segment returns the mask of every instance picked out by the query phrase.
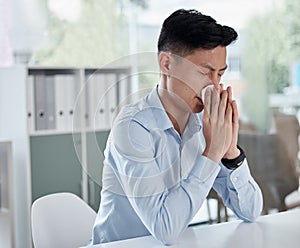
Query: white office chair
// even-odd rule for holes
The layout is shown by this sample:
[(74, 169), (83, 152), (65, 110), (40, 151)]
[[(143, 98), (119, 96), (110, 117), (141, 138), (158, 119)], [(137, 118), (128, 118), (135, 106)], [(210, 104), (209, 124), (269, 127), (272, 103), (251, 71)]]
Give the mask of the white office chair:
[(33, 242), (35, 248), (51, 248), (56, 247), (71, 248), (83, 246), (86, 246), (92, 234), (92, 229), (96, 215), (95, 211), (91, 208), (81, 199), (77, 196), (71, 193), (55, 193), (39, 198), (33, 203), (31, 211), (32, 231)]

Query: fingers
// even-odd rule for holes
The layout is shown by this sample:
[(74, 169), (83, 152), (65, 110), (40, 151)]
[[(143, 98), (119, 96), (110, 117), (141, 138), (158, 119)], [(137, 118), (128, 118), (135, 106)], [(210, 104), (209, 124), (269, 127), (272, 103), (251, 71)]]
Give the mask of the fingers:
[(217, 86), (217, 89), (213, 88), (212, 90), (211, 101), (211, 118), (213, 119), (218, 118), (219, 107), (220, 103), (220, 86)]
[(204, 101), (205, 108), (209, 117), (213, 120), (219, 120), (224, 123), (225, 114), (227, 106), (229, 102), (229, 98), (233, 98), (232, 97), (231, 89), (227, 89), (225, 90), (224, 91), (222, 83), (212, 88), (208, 88), (205, 92)]
[(204, 110), (206, 110), (207, 115), (210, 116), (211, 110), (211, 98), (212, 90), (209, 88), (207, 88), (204, 95)]
[(238, 123), (238, 111), (236, 101), (232, 100), (232, 89), (230, 86), (225, 89), (224, 88), (223, 83), (212, 88), (208, 88), (205, 92), (205, 96), (204, 103), (206, 111), (206, 117), (207, 115), (210, 119), (214, 119), (214, 120), (218, 119), (223, 122), (230, 117), (226, 117), (228, 112), (232, 113), (231, 120), (234, 123)]
[(232, 101), (232, 89), (230, 85), (228, 88), (227, 86), (228, 98), (228, 102), (231, 103)]
[[(204, 129), (204, 134), (207, 145), (204, 151), (211, 151), (207, 153), (208, 157), (215, 161), (219, 161), (233, 144), (236, 146), (238, 134), (238, 111), (236, 101), (232, 100), (233, 96), (232, 92), (232, 88), (230, 86), (224, 89), (224, 87), (222, 84), (206, 90), (204, 100), (205, 106), (203, 118)], [(212, 150), (215, 153), (211, 153)]]
[(228, 124), (232, 125), (231, 124), (233, 120), (233, 105), (231, 104), (227, 104), (226, 112), (225, 116), (225, 120)]
[(220, 99), (221, 98), (219, 107), (218, 112), (219, 119), (221, 123), (224, 123), (224, 120), (225, 118), (228, 100), (228, 94), (226, 90), (223, 90), (221, 93)]
[(237, 105), (235, 100), (233, 100), (231, 104), (232, 108), (233, 115), (232, 120), (234, 124), (238, 124), (239, 123), (238, 118), (238, 110)]
[(204, 126), (209, 126), (210, 124), (210, 119), (209, 115), (208, 110), (205, 106), (203, 112), (204, 112), (203, 115), (203, 122)]

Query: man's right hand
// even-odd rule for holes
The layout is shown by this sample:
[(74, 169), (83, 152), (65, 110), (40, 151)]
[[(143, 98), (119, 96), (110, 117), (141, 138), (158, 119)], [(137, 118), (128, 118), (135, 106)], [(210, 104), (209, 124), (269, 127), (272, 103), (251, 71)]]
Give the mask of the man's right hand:
[(203, 130), (204, 136), (206, 143), (206, 147), (203, 153), (203, 155), (218, 163), (227, 151), (231, 143), (232, 139), (232, 105), (229, 103), (228, 105), (228, 91), (223, 89), (220, 85), (216, 85), (218, 86), (212, 88), (208, 88), (205, 93), (204, 105), (203, 124)]

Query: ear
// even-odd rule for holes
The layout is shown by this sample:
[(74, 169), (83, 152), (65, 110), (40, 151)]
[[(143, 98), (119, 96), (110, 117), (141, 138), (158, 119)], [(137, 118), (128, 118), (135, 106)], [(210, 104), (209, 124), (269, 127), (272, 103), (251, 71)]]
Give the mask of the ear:
[(170, 74), (170, 68), (171, 60), (170, 53), (168, 52), (160, 52), (159, 57), (158, 55), (158, 60), (161, 73), (164, 75), (169, 76)]

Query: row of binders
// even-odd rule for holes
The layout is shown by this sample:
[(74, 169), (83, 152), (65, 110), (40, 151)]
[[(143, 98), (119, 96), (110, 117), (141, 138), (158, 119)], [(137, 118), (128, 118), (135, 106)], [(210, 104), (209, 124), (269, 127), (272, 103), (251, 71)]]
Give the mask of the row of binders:
[(124, 71), (116, 69), (102, 72), (100, 71), (86, 71), (83, 81), (78, 73), (48, 73), (43, 73), (37, 72), (29, 74), (27, 82), (27, 108), (28, 128), (30, 133), (45, 130), (50, 130), (62, 132), (70, 132), (83, 127), (93, 130), (106, 130), (110, 129), (114, 118), (119, 110), (120, 104), (129, 102), (130, 82), (128, 75)]
[(85, 97), (86, 95), (88, 110), (88, 126), (95, 130), (99, 129), (103, 129), (107, 130), (111, 128), (113, 121), (115, 117), (119, 111), (120, 107), (124, 102), (129, 103), (130, 82), (127, 74), (123, 74), (101, 73), (94, 73), (86, 78), (85, 88), (86, 92)]

